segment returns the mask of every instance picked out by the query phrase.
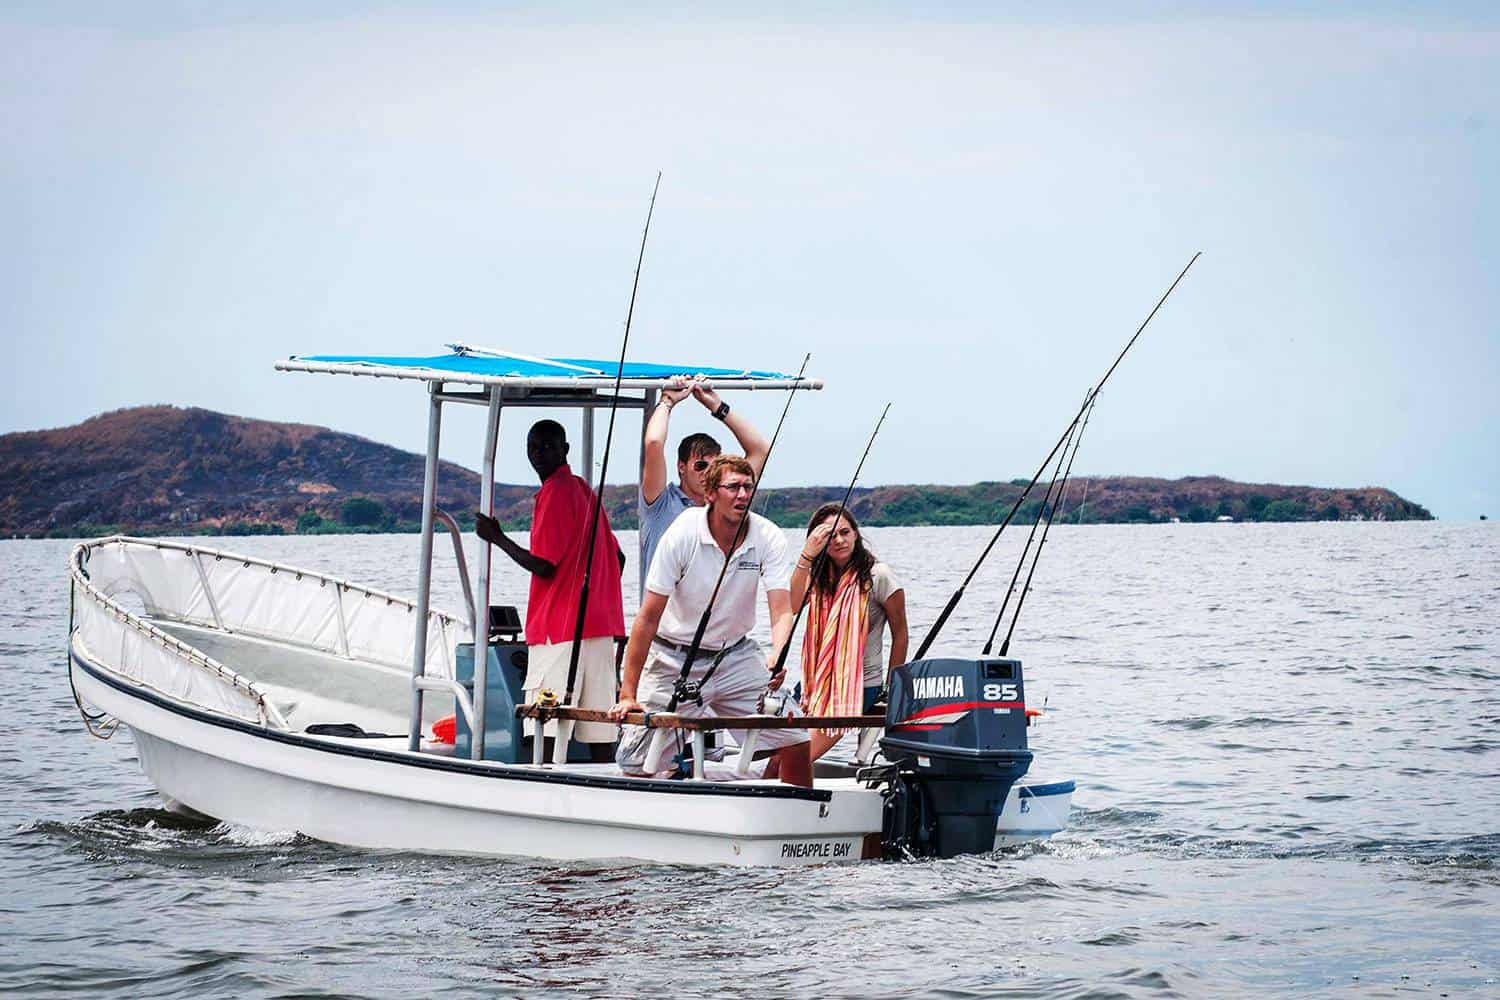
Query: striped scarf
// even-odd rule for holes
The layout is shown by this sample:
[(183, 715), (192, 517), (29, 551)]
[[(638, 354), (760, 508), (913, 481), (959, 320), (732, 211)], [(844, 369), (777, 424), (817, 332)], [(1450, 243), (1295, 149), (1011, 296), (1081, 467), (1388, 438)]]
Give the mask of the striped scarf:
[[(841, 577), (831, 601), (816, 586), (811, 589), (809, 626), (804, 636), (802, 658), (808, 712), (812, 715), (858, 715), (863, 705), (863, 667), (868, 625), (868, 601), (859, 581), (859, 574), (850, 567)], [(850, 730), (829, 730), (829, 735), (842, 735)]]

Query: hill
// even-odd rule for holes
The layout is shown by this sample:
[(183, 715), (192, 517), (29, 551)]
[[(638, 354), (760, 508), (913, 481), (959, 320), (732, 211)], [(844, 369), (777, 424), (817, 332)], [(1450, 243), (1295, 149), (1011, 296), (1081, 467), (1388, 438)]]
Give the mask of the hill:
[[(0, 435), (0, 536), (79, 536), (118, 530), (142, 533), (255, 533), (414, 530), (421, 516), (422, 456), (328, 428), (242, 418), (196, 408), (147, 406), (104, 413), (72, 427)], [(1217, 477), (1166, 479), (1110, 477), (1076, 481), (1060, 516), (1089, 523), (1215, 520), (1431, 519), (1427, 510), (1383, 488), (1342, 489), (1239, 483)], [(1026, 480), (965, 486), (899, 485), (857, 489), (851, 508), (866, 524), (883, 525), (994, 523), (1004, 517)], [(802, 525), (819, 503), (840, 498), (842, 486), (767, 489), (756, 505), (781, 525)], [(444, 461), (439, 474), (439, 504), (468, 524), (478, 497), (478, 474)], [(512, 527), (528, 526), (535, 484), (496, 485), (497, 517)], [(636, 526), (634, 485), (608, 487), (605, 498), (614, 524), (623, 529)], [(1022, 509), (1023, 518), (1041, 501), (1033, 496)]]

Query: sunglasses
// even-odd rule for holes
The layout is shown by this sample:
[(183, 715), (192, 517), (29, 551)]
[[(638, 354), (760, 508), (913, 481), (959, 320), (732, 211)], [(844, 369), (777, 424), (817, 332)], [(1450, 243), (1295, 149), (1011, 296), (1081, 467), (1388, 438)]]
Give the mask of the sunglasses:
[(696, 472), (704, 472), (710, 465), (712, 460), (704, 459), (699, 459), (692, 462), (691, 465), (692, 469)]

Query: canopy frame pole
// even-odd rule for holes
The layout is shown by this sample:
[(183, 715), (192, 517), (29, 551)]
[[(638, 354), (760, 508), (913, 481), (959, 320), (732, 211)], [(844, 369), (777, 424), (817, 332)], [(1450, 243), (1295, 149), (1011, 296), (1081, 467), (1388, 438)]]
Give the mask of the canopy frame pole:
[[(489, 607), (492, 571), (493, 546), (486, 543), (480, 547), (477, 584), (474, 595), (474, 690), (473, 699), (475, 720), (471, 731), (470, 754), (472, 760), (482, 760), (484, 753), (488, 660)], [(486, 433), (482, 463), (479, 506), (486, 516), (493, 516), (495, 464), (502, 407), (502, 393), (497, 387), (489, 390)]]
[(594, 408), (582, 408), (581, 413), (581, 423), (582, 477), (590, 487), (594, 488), (593, 471), (595, 444)]
[(435, 521), (448, 531), (452, 539), (457, 567), (464, 594), (471, 634), (477, 632), (475, 613), (476, 606), (463, 545), (463, 533), (455, 518), (447, 512), (439, 508), (435, 512)]
[(429, 613), (439, 448), (441, 436), (441, 383), (429, 383), (429, 406), (428, 439), (424, 470), (422, 515), (412, 674), (412, 704), (409, 728), (408, 751), (420, 752), (424, 692), (419, 682), (425, 677), (428, 619)]

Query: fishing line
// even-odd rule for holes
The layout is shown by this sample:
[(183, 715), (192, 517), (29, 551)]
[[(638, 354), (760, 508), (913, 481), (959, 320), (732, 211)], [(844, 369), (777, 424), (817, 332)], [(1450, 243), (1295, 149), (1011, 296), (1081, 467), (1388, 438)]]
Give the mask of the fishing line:
[[(1063, 453), (1059, 455), (1047, 493), (1037, 510), (1036, 515), (1021, 553), (1005, 596), (981, 655), (988, 656), (991, 652), (994, 640), (1005, 615), (1010, 599), (1014, 595), (1021, 571), (1025, 564), (1038, 528), (1049, 507), (1053, 503), (1068, 446), (1065, 442)], [(1074, 436), (1070, 430), (1070, 439)]]
[(1073, 446), (1064, 474), (1060, 493), (1049, 515), (1019, 598), (1006, 637), (1001, 646), (999, 656), (1006, 657), (1011, 640), (1053, 521), (1065, 499), (1072, 467), (1097, 398), (1096, 392), (1088, 403), (1088, 407)]
[[(672, 713), (682, 699), (701, 701), (699, 693), (702, 686), (716, 669), (728, 647), (721, 650), (705, 675), (696, 685), (690, 685), (688, 679), (691, 668), (696, 659), (729, 563), (743, 536), (749, 528), (755, 498), (796, 391), (801, 387), (803, 375), (810, 359), (810, 351), (805, 357), (785, 401), (784, 407), (763, 460), (760, 472), (754, 479), (745, 515), (735, 532), (707, 605), (700, 617), (666, 710)], [(712, 499), (710, 497), (705, 517), (711, 514)]]
[(958, 588), (951, 597), (919, 646), (913, 660), (922, 659), (959, 603), (967, 587), (1022, 504), (1063, 445), (1072, 429), (1081, 419), (1092, 397), (1099, 392), (1128, 352), (1200, 255), (1201, 251), (1194, 254), (1117, 356), (1056, 443), (1043, 460), (1031, 480), (1019, 496)]
[[(617, 413), (626, 354), (642, 265), (654, 206), (662, 175), (659, 170), (653, 189), (639, 250), (611, 403), (608, 426), (601, 467), (594, 498), (572, 647), (570, 651), (567, 684), (563, 704), (571, 704), (575, 685), (590, 589), (593, 555), (595, 550), (613, 433)], [(593, 419), (589, 413), (585, 419)]]

